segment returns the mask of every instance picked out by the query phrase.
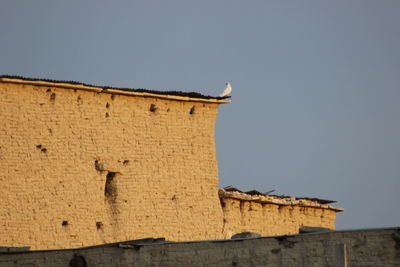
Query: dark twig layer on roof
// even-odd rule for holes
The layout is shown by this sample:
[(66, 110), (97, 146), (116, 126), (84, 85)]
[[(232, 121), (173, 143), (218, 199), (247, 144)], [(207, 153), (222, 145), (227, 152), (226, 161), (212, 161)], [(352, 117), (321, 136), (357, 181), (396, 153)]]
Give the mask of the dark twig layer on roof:
[(334, 211), (339, 212), (343, 211), (343, 208), (334, 207), (326, 203), (332, 203), (335, 201), (316, 199), (318, 198), (300, 198), (294, 197), (264, 194), (257, 191), (253, 190), (246, 192), (241, 191), (231, 186), (223, 189), (219, 189), (219, 196), (221, 199), (226, 198), (237, 199), (240, 201), (252, 201), (262, 203), (269, 203), (277, 205), (288, 206), (297, 206), (318, 208), (334, 210)]
[(100, 86), (84, 83), (74, 81), (58, 80), (47, 79), (31, 78), (24, 77), (20, 76), (10, 75), (0, 75), (0, 79), (4, 78), (11, 79), (18, 79), (26, 81), (39, 82), (47, 82), (65, 84), (80, 85), (84, 86), (101, 88), (105, 90), (109, 89), (122, 91), (129, 92), (148, 93), (161, 95), (165, 95), (180, 96), (192, 98), (209, 99), (214, 99), (221, 100), (226, 99), (231, 97), (227, 96), (224, 97), (203, 95), (199, 93), (195, 92), (170, 91), (164, 91), (144, 89), (138, 88), (139, 89), (129, 88), (122, 88), (107, 86)]
[[(338, 201), (322, 199), (318, 198), (300, 197), (294, 197), (283, 195), (278, 195), (268, 194), (262, 193), (256, 190), (252, 190), (244, 192), (234, 187), (230, 186), (227, 187), (225, 187), (224, 190), (228, 192), (237, 192), (246, 194), (251, 195), (272, 196), (272, 197), (284, 199), (285, 198), (292, 198), (296, 200), (300, 200), (301, 199), (306, 200), (315, 201), (321, 204), (326, 204), (335, 203)], [(271, 189), (270, 193), (272, 191)]]

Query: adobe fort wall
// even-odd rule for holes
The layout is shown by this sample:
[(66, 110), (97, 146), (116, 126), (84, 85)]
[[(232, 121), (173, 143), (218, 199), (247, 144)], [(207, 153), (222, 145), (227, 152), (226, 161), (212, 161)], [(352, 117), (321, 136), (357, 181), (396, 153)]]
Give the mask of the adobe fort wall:
[(69, 83), (38, 80), (0, 78), (0, 204), (0, 246), (20, 247), (27, 246), (34, 250), (72, 248), (151, 237), (162, 237), (172, 241), (186, 241), (229, 238), (235, 234), (243, 232), (255, 232), (264, 235), (297, 234), (300, 226), (313, 226), (334, 229), (335, 215), (340, 209), (307, 199), (294, 199), (275, 196), (252, 196), (238, 192), (218, 191), (218, 170), (214, 139), (215, 125), (219, 104), (228, 102), (221, 99), (192, 97), (144, 92), (134, 92)]
[(174, 100), (81, 90), (36, 84), (25, 84), (0, 82), (0, 186), (1, 190), (0, 221), (0, 246), (29, 246), (33, 249), (71, 248), (141, 238), (162, 236), (170, 240), (193, 240), (221, 238), (222, 214), (218, 196), (218, 175), (214, 137), (214, 129), (217, 113), (218, 103)]
[(335, 229), (336, 213), (344, 209), (334, 207), (326, 204), (320, 204), (317, 200), (303, 199), (298, 199), (291, 197), (284, 197), (265, 195), (250, 195), (238, 192), (230, 192), (220, 189), (220, 196), (223, 210), (224, 224), (223, 229), (225, 238), (228, 238), (237, 233), (246, 232), (254, 232), (266, 236), (277, 235), (298, 234), (302, 226)]

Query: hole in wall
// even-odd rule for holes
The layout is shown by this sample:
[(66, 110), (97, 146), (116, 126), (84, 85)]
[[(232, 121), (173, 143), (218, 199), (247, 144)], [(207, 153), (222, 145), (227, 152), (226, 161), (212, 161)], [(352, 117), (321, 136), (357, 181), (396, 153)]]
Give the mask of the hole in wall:
[(107, 118), (109, 117), (109, 113), (107, 111), (105, 114), (106, 119)]
[(115, 182), (116, 172), (108, 172), (106, 176), (106, 180), (104, 192), (105, 197), (113, 202), (116, 200), (117, 192), (116, 184)]
[(155, 112), (157, 108), (156, 108), (155, 104), (151, 104), (150, 107), (150, 109), (148, 109), (152, 112)]
[(276, 254), (280, 252), (282, 250), (278, 248), (274, 248), (276, 249), (272, 249), (271, 252), (274, 254)]
[(97, 222), (96, 223), (96, 227), (98, 230), (102, 228), (103, 227), (103, 223), (99, 221)]
[(84, 257), (80, 255), (74, 255), (70, 262), (69, 261), (69, 266), (72, 267), (87, 267), (87, 263)]
[(62, 222), (62, 226), (68, 226), (69, 224), (69, 222), (65, 220)]
[(115, 99), (115, 95), (111, 95), (111, 100), (114, 100)]
[(110, 105), (107, 101), (106, 106), (106, 108), (109, 109), (110, 107)]
[(41, 144), (37, 144), (39, 145), (36, 145), (36, 148), (41, 150), (41, 152), (46, 153), (47, 151), (46, 147), (45, 149)]
[(123, 163), (123, 165), (128, 165), (129, 164), (129, 160), (124, 160)]
[(46, 92), (48, 92), (48, 93), (52, 91), (51, 89), (47, 89)]
[(190, 113), (191, 115), (195, 114), (195, 106), (192, 106), (191, 110), (190, 108)]

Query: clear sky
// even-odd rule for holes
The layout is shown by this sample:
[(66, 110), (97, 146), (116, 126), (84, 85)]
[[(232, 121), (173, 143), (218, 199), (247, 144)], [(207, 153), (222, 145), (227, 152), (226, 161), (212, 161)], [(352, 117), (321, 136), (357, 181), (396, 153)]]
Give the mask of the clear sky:
[(337, 229), (400, 226), (399, 192), (400, 188), (400, 0), (272, 1), (266, 0), (168, 1), (162, 0), (130, 1), (68, 1), (42, 0), (28, 1), (2, 0), (0, 8), (0, 74), (9, 74), (40, 78), (71, 80), (101, 85), (168, 90), (197, 91), (204, 94), (217, 95), (223, 91), (226, 81), (231, 81), (233, 88), (232, 103), (221, 106), (216, 129), (217, 153), (221, 186), (233, 185), (244, 190), (256, 189), (263, 192), (275, 189), (277, 194), (316, 197), (338, 200), (337, 205), (347, 209), (338, 215)]

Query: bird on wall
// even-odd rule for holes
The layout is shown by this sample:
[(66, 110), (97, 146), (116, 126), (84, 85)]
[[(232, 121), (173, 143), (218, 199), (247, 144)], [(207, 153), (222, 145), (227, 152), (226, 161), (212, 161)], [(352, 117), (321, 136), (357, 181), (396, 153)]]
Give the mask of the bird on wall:
[(221, 93), (220, 97), (227, 97), (231, 94), (232, 90), (231, 84), (228, 82), (226, 83), (226, 87), (222, 94)]

